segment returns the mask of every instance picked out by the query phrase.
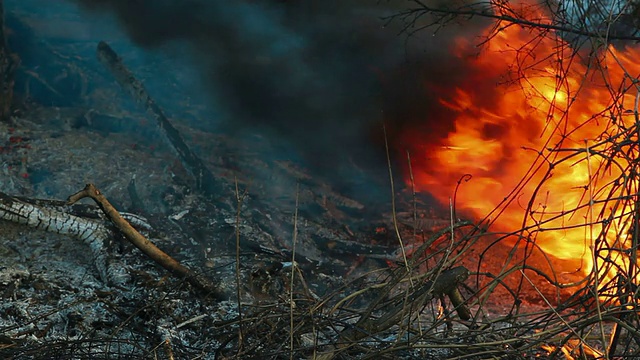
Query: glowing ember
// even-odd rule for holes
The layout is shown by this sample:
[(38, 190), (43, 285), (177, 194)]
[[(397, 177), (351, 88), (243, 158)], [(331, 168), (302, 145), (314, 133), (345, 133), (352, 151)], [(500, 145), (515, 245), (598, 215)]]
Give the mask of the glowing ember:
[[(640, 72), (640, 63), (631, 60), (640, 58), (640, 51), (633, 49), (618, 51), (612, 47), (598, 55), (599, 66), (587, 67), (570, 46), (553, 33), (542, 34), (538, 31), (505, 25), (468, 64), (487, 76), (479, 83), (498, 78), (498, 74), (512, 74), (514, 81), (503, 81), (492, 88), (474, 88), (474, 78), (458, 90), (455, 97), (441, 99), (441, 103), (455, 112), (454, 129), (441, 146), (428, 148), (412, 139), (413, 159), (418, 150), (425, 160), (414, 165), (415, 185), (418, 190), (429, 192), (446, 205), (457, 183), (464, 174), (472, 174), (471, 182), (461, 184), (456, 197), (458, 207), (479, 218), (486, 217), (492, 221), (494, 230), (517, 233), (559, 259), (574, 260), (576, 268), (588, 275), (596, 266), (603, 269), (605, 258), (624, 270), (629, 259), (623, 250), (631, 249), (629, 236), (620, 236), (629, 230), (632, 201), (621, 199), (631, 189), (638, 189), (637, 179), (629, 179), (625, 187), (614, 180), (622, 176), (628, 161), (620, 157), (614, 159), (618, 164), (613, 166), (604, 155), (613, 154), (611, 143), (603, 143), (634, 126), (635, 90), (628, 90)], [(461, 39), (457, 46), (458, 53), (463, 53), (472, 46)], [(611, 280), (615, 270), (599, 271), (604, 280)], [(637, 156), (636, 148), (628, 150), (629, 159)], [(486, 101), (488, 91), (493, 93), (491, 104)], [(594, 256), (595, 247), (604, 249)], [(620, 196), (620, 202), (610, 201)]]

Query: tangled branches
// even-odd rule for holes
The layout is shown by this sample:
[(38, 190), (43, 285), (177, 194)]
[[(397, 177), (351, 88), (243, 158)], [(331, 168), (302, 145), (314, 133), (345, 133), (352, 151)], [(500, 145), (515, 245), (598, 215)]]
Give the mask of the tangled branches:
[[(636, 1), (495, 1), (440, 4), (414, 0), (415, 7), (391, 18), (404, 21), (408, 33), (466, 22), (475, 17), (491, 21), (479, 36), (482, 46), (478, 59), (468, 63), (482, 71), (495, 71), (500, 65), (508, 80), (498, 85), (495, 104), (482, 103), (476, 89), (464, 88), (458, 91), (460, 99), (441, 99), (445, 105), (459, 114), (445, 147), (437, 150), (436, 161), (421, 188), (436, 194), (442, 189), (433, 186), (445, 182), (450, 185), (454, 179), (439, 180), (438, 169), (447, 168), (448, 173), (471, 173), (475, 180), (462, 187), (458, 207), (469, 209), (493, 234), (472, 234), (468, 236), (490, 236), (493, 241), (481, 257), (486, 263), (491, 249), (508, 243), (511, 249), (495, 279), (520, 278), (506, 284), (515, 300), (530, 291), (538, 291), (541, 303), (547, 304), (549, 310), (534, 316), (516, 306), (511, 315), (520, 317), (526, 328), (544, 328), (537, 338), (556, 345), (547, 348), (555, 354), (561, 352), (600, 357), (636, 355), (639, 346), (637, 300), (639, 219), (638, 215), (640, 147), (639, 86), (640, 69), (634, 60), (638, 55), (638, 5)], [(556, 289), (555, 294), (544, 293), (549, 283)], [(488, 292), (497, 286), (494, 280), (489, 281)], [(542, 278), (543, 287), (534, 278)]]

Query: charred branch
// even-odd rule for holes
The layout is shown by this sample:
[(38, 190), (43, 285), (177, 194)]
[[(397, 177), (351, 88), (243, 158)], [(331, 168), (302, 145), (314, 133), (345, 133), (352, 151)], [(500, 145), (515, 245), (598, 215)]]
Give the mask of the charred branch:
[(147, 92), (144, 86), (124, 64), (121, 59), (113, 49), (106, 42), (99, 42), (97, 49), (97, 56), (112, 73), (118, 82), (138, 103), (142, 104), (151, 115), (155, 117), (158, 127), (173, 148), (177, 153), (185, 168), (191, 173), (195, 180), (195, 184), (197, 189), (207, 195), (212, 196), (216, 196), (220, 194), (220, 187), (213, 175), (198, 156), (190, 149), (178, 131), (169, 120), (165, 113), (150, 96)]

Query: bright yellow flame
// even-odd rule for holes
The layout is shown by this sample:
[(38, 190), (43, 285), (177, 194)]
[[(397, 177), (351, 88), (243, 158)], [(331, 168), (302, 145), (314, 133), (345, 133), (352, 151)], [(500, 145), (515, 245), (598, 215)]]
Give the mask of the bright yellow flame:
[[(486, 44), (486, 49), (469, 64), (495, 75), (497, 69), (506, 72), (516, 63), (523, 71), (519, 80), (504, 83), (495, 89), (459, 88), (454, 98), (442, 99), (441, 103), (456, 113), (455, 127), (442, 146), (428, 150), (429, 169), (414, 169), (416, 189), (429, 192), (446, 205), (457, 182), (464, 173), (473, 174), (472, 181), (460, 187), (457, 194), (458, 207), (466, 209), (478, 217), (484, 217), (498, 207), (504, 209), (497, 218), (497, 226), (507, 232), (526, 227), (525, 234), (544, 251), (560, 259), (573, 260), (585, 275), (590, 274), (596, 265), (601, 269), (604, 265), (603, 260), (594, 261), (593, 248), (597, 237), (604, 231), (603, 239), (611, 249), (600, 252), (601, 257), (609, 257), (625, 270), (630, 258), (623, 252), (632, 248), (626, 235), (630, 227), (629, 221), (618, 221), (614, 227), (604, 223), (606, 218), (618, 219), (631, 212), (630, 206), (623, 202), (614, 207), (610, 202), (605, 206), (604, 200), (624, 196), (624, 189), (613, 181), (624, 175), (621, 170), (629, 164), (624, 158), (616, 158), (617, 165), (604, 170), (606, 158), (595, 153), (604, 151), (604, 133), (613, 136), (634, 125), (633, 108), (636, 94), (613, 89), (622, 89), (631, 83), (627, 74), (640, 74), (640, 50), (633, 48), (619, 51), (610, 46), (608, 50), (606, 75), (588, 68), (577, 59), (570, 61), (574, 51), (555, 36), (543, 37), (517, 26), (506, 26)], [(483, 103), (482, 92), (496, 91), (495, 103)], [(630, 188), (638, 189), (638, 179), (628, 178)], [(617, 111), (617, 126), (612, 123), (609, 115)], [(613, 279), (614, 271), (603, 274), (606, 280)], [(458, 40), (458, 47), (466, 46), (465, 40)], [(506, 199), (512, 200), (509, 206), (502, 202)], [(572, 154), (572, 159), (561, 160)]]

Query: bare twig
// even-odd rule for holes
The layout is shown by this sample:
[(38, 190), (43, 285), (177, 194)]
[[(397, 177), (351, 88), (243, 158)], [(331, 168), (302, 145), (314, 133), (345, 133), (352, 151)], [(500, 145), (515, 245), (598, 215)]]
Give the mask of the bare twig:
[(194, 286), (199, 289), (222, 299), (222, 295), (214, 284), (202, 275), (197, 274), (177, 261), (157, 247), (149, 240), (132, 227), (109, 202), (105, 196), (92, 184), (87, 184), (84, 189), (70, 196), (67, 201), (70, 205), (87, 196), (95, 201), (114, 224), (132, 244), (139, 248), (144, 254), (148, 256), (157, 263), (175, 275), (183, 277)]

